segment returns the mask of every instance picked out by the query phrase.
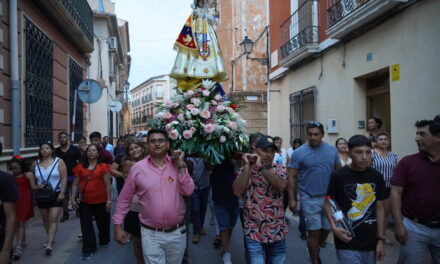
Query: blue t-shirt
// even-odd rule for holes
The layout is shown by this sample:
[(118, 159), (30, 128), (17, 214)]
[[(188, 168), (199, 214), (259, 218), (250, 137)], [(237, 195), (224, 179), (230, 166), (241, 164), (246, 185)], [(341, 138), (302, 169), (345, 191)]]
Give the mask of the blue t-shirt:
[(293, 152), (288, 167), (293, 168), (298, 170), (299, 176), (298, 186), (301, 191), (306, 193), (311, 196), (325, 195), (326, 194), (331, 174), (334, 170), (336, 165), (340, 165), (340, 161), (338, 153), (335, 147), (325, 142), (316, 147), (312, 147), (307, 144), (305, 144)]

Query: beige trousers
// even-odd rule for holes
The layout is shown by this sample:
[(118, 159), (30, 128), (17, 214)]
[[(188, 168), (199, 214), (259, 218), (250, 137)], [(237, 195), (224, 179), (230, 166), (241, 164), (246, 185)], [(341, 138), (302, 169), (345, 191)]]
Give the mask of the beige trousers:
[(170, 233), (159, 232), (148, 229), (141, 227), (142, 245), (144, 259), (145, 263), (150, 264), (180, 264), (183, 258), (184, 253), (186, 245), (186, 235), (184, 231), (186, 226), (183, 226)]

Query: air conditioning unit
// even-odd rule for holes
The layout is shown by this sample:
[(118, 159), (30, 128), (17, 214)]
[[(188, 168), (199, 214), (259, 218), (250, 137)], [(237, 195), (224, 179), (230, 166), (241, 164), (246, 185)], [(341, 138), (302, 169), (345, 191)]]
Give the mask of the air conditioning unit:
[(117, 48), (117, 38), (113, 36), (111, 37), (109, 37), (108, 41), (110, 51), (111, 50), (116, 50)]

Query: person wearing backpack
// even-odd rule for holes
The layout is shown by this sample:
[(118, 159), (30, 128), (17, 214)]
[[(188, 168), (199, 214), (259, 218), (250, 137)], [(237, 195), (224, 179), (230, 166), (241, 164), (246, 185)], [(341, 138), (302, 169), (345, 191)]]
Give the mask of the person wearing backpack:
[(51, 255), (52, 252), (58, 225), (58, 221), (65, 196), (65, 190), (67, 183), (67, 171), (65, 163), (60, 159), (56, 157), (54, 152), (55, 148), (51, 142), (47, 142), (40, 145), (38, 153), (38, 159), (34, 161), (31, 167), (36, 179), (37, 189), (35, 193), (35, 198), (43, 220), (44, 227), (48, 236), (47, 241), (44, 245), (46, 255)]

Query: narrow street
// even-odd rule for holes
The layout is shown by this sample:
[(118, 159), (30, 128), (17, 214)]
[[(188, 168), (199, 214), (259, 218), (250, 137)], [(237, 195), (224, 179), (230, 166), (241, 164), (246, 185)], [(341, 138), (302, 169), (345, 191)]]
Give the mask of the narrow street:
[[(41, 219), (37, 210), (35, 210), (36, 216), (29, 224), (27, 228), (27, 240), (28, 244), (21, 259), (12, 263), (19, 264), (73, 264), (82, 263), (86, 264), (91, 263), (101, 264), (122, 263), (135, 263), (135, 259), (133, 254), (132, 245), (122, 246), (112, 240), (108, 246), (98, 249), (90, 261), (81, 261), (81, 239), (77, 237), (80, 232), (79, 220), (71, 211), (71, 218), (66, 222), (60, 223), (52, 256), (48, 257), (44, 255), (43, 243), (45, 242), (46, 236), (43, 229)], [(190, 264), (222, 264), (219, 250), (214, 248), (212, 243), (215, 236), (215, 230), (214, 226), (209, 224), (211, 217), (208, 209), (205, 227), (207, 235), (202, 237), (201, 242), (196, 245), (192, 244), (190, 239)], [(295, 216), (291, 218), (289, 226), (289, 233), (287, 237), (287, 259), (286, 264), (291, 263), (306, 264), (310, 263), (305, 241), (300, 240), (297, 229), (298, 220)], [(244, 254), (242, 232), (239, 221), (238, 221), (234, 231), (231, 243), (232, 257), (232, 263), (244, 263)], [(325, 264), (337, 264), (332, 235), (330, 235), (326, 247), (321, 250), (321, 258)], [(398, 247), (389, 229), (386, 237), (394, 243), (386, 246), (386, 259), (380, 263), (388, 264), (394, 264), (398, 255)]]

